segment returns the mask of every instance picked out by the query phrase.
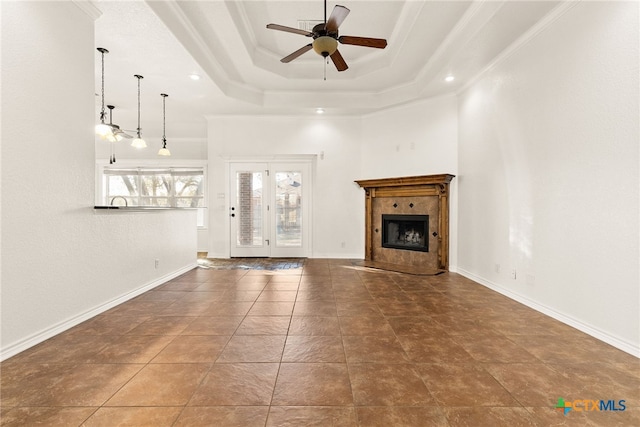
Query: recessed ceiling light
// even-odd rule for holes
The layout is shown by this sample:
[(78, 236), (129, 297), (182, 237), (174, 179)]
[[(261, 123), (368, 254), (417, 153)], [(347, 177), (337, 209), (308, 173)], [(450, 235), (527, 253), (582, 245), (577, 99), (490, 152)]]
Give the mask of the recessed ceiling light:
[(322, 114), (326, 111), (322, 108), (316, 108), (316, 113), (318, 114)]
[(446, 76), (444, 80), (447, 82), (451, 82), (455, 80), (455, 77), (453, 75), (450, 75)]
[(197, 74), (193, 73), (189, 75), (190, 79), (196, 81), (201, 79), (201, 76)]

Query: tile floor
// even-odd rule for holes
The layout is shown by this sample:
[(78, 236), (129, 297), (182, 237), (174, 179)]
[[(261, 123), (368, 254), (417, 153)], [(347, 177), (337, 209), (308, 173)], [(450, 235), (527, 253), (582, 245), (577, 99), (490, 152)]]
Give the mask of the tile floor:
[[(640, 426), (640, 360), (495, 293), (459, 275), (415, 276), (362, 268), (343, 260), (306, 260), (301, 268), (266, 270), (198, 268), (1, 363), (1, 426), (340, 426)], [(592, 400), (625, 400), (626, 411), (592, 411)], [(587, 399), (585, 411), (580, 406), (565, 415), (554, 407), (560, 397), (570, 402)]]

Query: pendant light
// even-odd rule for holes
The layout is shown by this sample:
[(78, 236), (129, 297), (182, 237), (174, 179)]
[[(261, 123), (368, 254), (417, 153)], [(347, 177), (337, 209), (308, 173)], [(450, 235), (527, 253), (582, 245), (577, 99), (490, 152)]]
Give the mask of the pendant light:
[(100, 123), (96, 125), (95, 130), (97, 135), (103, 139), (107, 138), (108, 135), (112, 135), (112, 129), (109, 125), (105, 124), (106, 114), (105, 108), (104, 87), (104, 57), (105, 53), (109, 53), (108, 49), (102, 48), (96, 48), (101, 53), (102, 63), (101, 74), (102, 78), (101, 83), (101, 99), (102, 101), (100, 117)]
[(108, 126), (110, 129), (110, 133), (106, 135), (106, 139), (110, 142), (118, 142), (122, 140), (123, 136), (122, 137), (123, 132), (120, 131), (120, 127), (112, 122), (112, 117), (113, 109), (116, 107), (112, 105), (106, 105), (109, 110), (109, 122)]
[(146, 142), (142, 138), (141, 134), (140, 119), (140, 81), (144, 77), (140, 75), (133, 75), (137, 78), (138, 82), (138, 118), (137, 133), (137, 137), (132, 140), (131, 146), (137, 148), (146, 148), (147, 146)]
[(163, 144), (161, 149), (158, 151), (158, 155), (163, 156), (170, 156), (171, 154), (169, 150), (167, 149), (166, 144), (166, 134), (165, 130), (166, 114), (165, 105), (166, 97), (169, 95), (165, 94), (160, 94), (163, 98), (163, 135), (162, 140)]

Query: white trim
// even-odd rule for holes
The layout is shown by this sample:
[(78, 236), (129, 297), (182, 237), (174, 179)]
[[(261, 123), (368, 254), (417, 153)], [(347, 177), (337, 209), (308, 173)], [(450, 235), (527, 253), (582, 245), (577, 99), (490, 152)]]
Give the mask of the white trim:
[(96, 20), (100, 17), (103, 13), (96, 5), (94, 1), (90, 0), (72, 0), (72, 3), (75, 5), (88, 15), (91, 19)]
[(617, 348), (636, 357), (640, 358), (640, 346), (626, 341), (576, 319), (538, 302), (504, 288), (499, 285), (487, 280), (461, 268), (457, 268), (457, 273), (507, 297), (563, 323)]
[(167, 282), (172, 279), (181, 275), (197, 267), (197, 263), (192, 263), (175, 271), (152, 281), (138, 288), (88, 310), (64, 321), (58, 323), (8, 346), (0, 350), (0, 361), (3, 361), (17, 354), (65, 331), (108, 310)]

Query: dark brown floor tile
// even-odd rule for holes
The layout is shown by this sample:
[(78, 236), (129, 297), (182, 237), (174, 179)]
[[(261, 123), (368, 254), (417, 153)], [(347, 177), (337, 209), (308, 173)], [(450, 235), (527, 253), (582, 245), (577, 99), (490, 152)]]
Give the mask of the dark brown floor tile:
[(45, 426), (72, 426), (81, 425), (92, 413), (96, 411), (97, 407), (20, 407), (13, 408), (5, 412), (3, 411), (0, 420), (0, 424), (4, 427)]
[(280, 362), (285, 342), (286, 336), (239, 336), (235, 335), (231, 339), (222, 353), (218, 358), (217, 363), (277, 362)]
[(418, 364), (415, 368), (440, 406), (519, 406), (518, 402), (487, 372), (479, 365), (445, 364)]
[(412, 365), (408, 364), (367, 364), (354, 364), (349, 366), (349, 370), (355, 405), (360, 406), (437, 406), (436, 402)]
[(117, 338), (117, 340), (102, 350), (96, 355), (91, 358), (91, 363), (146, 363), (150, 361), (172, 341), (176, 338), (175, 336), (149, 335), (128, 335)]
[(117, 340), (118, 337), (112, 336), (94, 335), (65, 335), (67, 334), (54, 337), (28, 350), (23, 354), (19, 355), (22, 362), (35, 363), (89, 363), (101, 350)]
[(630, 406), (638, 407), (640, 404), (640, 380), (634, 376), (628, 375), (628, 371), (622, 370), (611, 364), (600, 362), (592, 362), (586, 361), (581, 363), (561, 364), (556, 364), (552, 365), (552, 369), (558, 372), (563, 378), (567, 378), (570, 381), (583, 384), (583, 395), (598, 396), (609, 399), (626, 399)]
[(176, 282), (169, 282), (158, 287), (155, 291), (180, 291), (187, 292), (192, 291), (198, 287), (201, 284), (197, 282), (180, 282), (174, 281)]
[(531, 406), (553, 406), (557, 401), (558, 397), (580, 395), (584, 385), (574, 381), (570, 381), (552, 368), (542, 363), (532, 363), (528, 364), (516, 363), (508, 364), (487, 364), (483, 366), (517, 401), (524, 405)]
[(183, 303), (188, 301), (189, 302), (214, 302), (221, 301), (225, 292), (224, 290), (212, 291), (201, 291), (197, 289), (193, 292), (188, 292), (178, 301)]
[(189, 403), (189, 406), (224, 406), (269, 405), (272, 396), (278, 370), (278, 363), (239, 363), (235, 364), (215, 364), (202, 383), (195, 392)]
[(322, 336), (338, 336), (341, 334), (338, 319), (337, 317), (305, 316), (295, 316), (291, 318), (289, 330), (289, 336), (295, 336), (300, 335), (309, 336), (313, 335)]
[(299, 284), (297, 279), (296, 281), (290, 282), (270, 281), (264, 288), (263, 292), (270, 291), (297, 291)]
[(323, 427), (327, 426), (336, 427), (357, 427), (355, 412), (354, 407), (301, 407), (271, 406), (266, 425), (268, 427)]
[(111, 309), (107, 312), (109, 315), (132, 316), (148, 316), (153, 315), (171, 305), (174, 302), (170, 301), (154, 300), (149, 301), (139, 300), (131, 300)]
[(519, 407), (495, 407), (481, 408), (477, 407), (467, 408), (460, 407), (458, 408), (444, 408), (450, 427), (476, 427), (481, 426), (504, 427), (536, 426), (535, 420), (525, 408)]
[(296, 290), (264, 290), (260, 295), (257, 300), (258, 302), (279, 301), (295, 301), (298, 293)]
[(394, 335), (394, 331), (385, 317), (364, 317), (360, 316), (348, 317), (344, 316), (339, 318), (342, 335), (380, 336), (381, 335)]
[(280, 369), (271, 405), (282, 406), (341, 406), (352, 405), (353, 399), (346, 364), (328, 363), (282, 363)]
[(537, 336), (509, 336), (509, 338), (523, 347), (529, 352), (544, 362), (551, 364), (555, 364), (578, 363), (589, 360), (605, 360), (610, 363), (616, 362), (627, 363), (635, 363), (638, 359), (605, 343), (583, 334), (581, 338), (575, 338), (557, 335)]
[(404, 301), (395, 301), (387, 299), (376, 299), (376, 302), (382, 312), (385, 316), (421, 316), (428, 315), (428, 312), (418, 303), (411, 301), (408, 302)]
[(269, 406), (223, 406), (219, 407), (186, 407), (174, 425), (176, 427), (209, 427), (213, 426), (224, 427), (264, 427), (267, 416), (269, 410)]
[(442, 409), (435, 407), (357, 407), (357, 414), (359, 422), (358, 426), (367, 427), (449, 427)]
[(157, 316), (159, 317), (154, 317), (142, 323), (127, 333), (129, 335), (178, 335), (196, 319), (196, 317), (172, 316)]
[(386, 317), (393, 330), (398, 335), (417, 335), (436, 336), (441, 335), (446, 332), (435, 322), (428, 316), (413, 317), (397, 316), (398, 317)]
[(294, 316), (337, 316), (336, 304), (332, 301), (297, 301), (294, 308), (293, 313)]
[(15, 357), (2, 363), (0, 370), (0, 406), (5, 407), (10, 407), (19, 405), (41, 390), (58, 381), (71, 371), (74, 365), (57, 365), (30, 363), (19, 363)]
[(488, 335), (483, 336), (476, 334), (474, 335), (460, 335), (453, 338), (455, 342), (459, 344), (475, 359), (480, 362), (491, 363), (535, 363), (540, 361), (537, 358), (528, 352), (521, 346), (517, 344), (505, 337)]
[(338, 316), (343, 316), (352, 317), (356, 316), (375, 317), (383, 317), (383, 315), (376, 303), (372, 301), (359, 301), (355, 302), (349, 301), (343, 301), (337, 300), (336, 303), (337, 312)]
[(341, 337), (337, 336), (288, 336), (286, 342), (284, 352), (282, 358), (282, 362), (294, 362), (319, 363), (324, 362), (345, 363), (345, 355)]
[(211, 316), (243, 316), (247, 314), (253, 305), (255, 303), (249, 302), (214, 302), (209, 306), (207, 311), (204, 315)]
[(476, 361), (473, 358), (465, 349), (450, 338), (439, 336), (440, 337), (422, 336), (414, 336), (409, 335), (405, 336), (398, 336), (398, 339), (411, 361), (419, 363), (472, 363)]
[(117, 406), (178, 406), (185, 405), (206, 374), (210, 366), (209, 364), (148, 364), (138, 374), (115, 394), (105, 405), (110, 407)]
[(182, 331), (181, 335), (211, 335), (232, 336), (244, 318), (243, 316), (201, 316), (203, 317), (198, 317)]
[(234, 288), (229, 290), (225, 291), (221, 298), (221, 301), (248, 301), (253, 302), (257, 300), (261, 293), (261, 290), (239, 290)]
[(409, 359), (398, 339), (394, 336), (343, 336), (343, 342), (348, 363), (360, 363), (364, 362), (383, 363), (408, 363)]
[(182, 409), (182, 407), (102, 407), (81, 426), (86, 427), (110, 427), (114, 426), (123, 427), (155, 427), (172, 426)]
[(235, 333), (237, 335), (286, 335), (288, 331), (291, 317), (289, 316), (246, 316)]
[(182, 317), (186, 316), (191, 317), (206, 315), (210, 307), (213, 302), (204, 300), (191, 301), (182, 299), (173, 303), (157, 313), (153, 313), (160, 317), (164, 316), (173, 317)]
[(256, 302), (249, 311), (249, 316), (290, 316), (292, 313), (294, 305), (294, 302), (282, 301), (272, 301), (270, 302)]
[(140, 371), (143, 365), (131, 364), (83, 364), (70, 367), (64, 371), (59, 371), (59, 376), (51, 375), (44, 381), (40, 383), (40, 389), (19, 403), (23, 406), (100, 406), (129, 380)]
[(429, 314), (429, 317), (434, 321), (448, 334), (452, 336), (455, 335), (481, 333), (485, 333), (491, 330), (485, 326), (476, 318), (464, 318), (460, 316), (458, 312), (455, 311), (450, 313), (445, 313)]
[(302, 290), (298, 291), (295, 300), (298, 301), (327, 301), (334, 302), (335, 298), (332, 290), (328, 289), (324, 289), (320, 290)]
[(213, 336), (207, 335), (203, 336), (186, 335), (177, 337), (158, 354), (152, 361), (152, 363), (213, 363), (217, 358), (224, 348), (230, 337), (224, 336)]
[(67, 334), (74, 335), (123, 335), (141, 323), (149, 319), (149, 316), (130, 316), (108, 315), (99, 315), (69, 330)]

